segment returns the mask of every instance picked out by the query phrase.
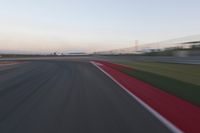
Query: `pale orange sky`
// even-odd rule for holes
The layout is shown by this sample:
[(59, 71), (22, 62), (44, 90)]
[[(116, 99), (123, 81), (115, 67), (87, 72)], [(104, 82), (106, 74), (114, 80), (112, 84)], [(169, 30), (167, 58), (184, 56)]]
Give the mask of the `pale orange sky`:
[(75, 0), (77, 1), (65, 0), (7, 0), (0, 3), (0, 51), (12, 50), (29, 51), (37, 53), (47, 53), (56, 51), (65, 53), (73, 51), (78, 52), (88, 52), (99, 51), (122, 48), (133, 46), (136, 39), (141, 44), (153, 42), (191, 35), (198, 34), (200, 33), (200, 18), (198, 13), (200, 12), (199, 6), (200, 2), (197, 0), (170, 0), (166, 1), (154, 0), (150, 1), (144, 0), (117, 0), (119, 1), (113, 0)]

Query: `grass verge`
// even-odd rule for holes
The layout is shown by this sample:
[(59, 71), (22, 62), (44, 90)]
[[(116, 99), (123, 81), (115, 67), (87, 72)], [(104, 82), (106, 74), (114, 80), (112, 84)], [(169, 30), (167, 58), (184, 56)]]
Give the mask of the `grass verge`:
[[(159, 88), (164, 91), (165, 91), (192, 103), (196, 105), (200, 106), (200, 85), (196, 82), (200, 79), (196, 79), (194, 84), (190, 82), (186, 82), (184, 81), (188, 78), (186, 74), (183, 76), (181, 72), (183, 71), (186, 73), (188, 73), (187, 67), (192, 67), (190, 64), (189, 66), (185, 65), (181, 66), (178, 64), (159, 63), (137, 62), (137, 64), (131, 65), (134, 69), (133, 70), (129, 69), (121, 69), (119, 70), (131, 76), (135, 77), (152, 85)], [(200, 70), (191, 70), (190, 72), (190, 76), (193, 75), (197, 75), (200, 73), (191, 73), (191, 71), (196, 72)], [(193, 69), (197, 69), (195, 65)], [(126, 62), (126, 64), (123, 64), (129, 66)], [(148, 69), (147, 66), (151, 66)], [(154, 68), (152, 67), (157, 66)], [(142, 65), (145, 64), (144, 66)], [(168, 68), (171, 67), (173, 68)], [(197, 77), (192, 77), (195, 78)]]
[(196, 85), (200, 85), (200, 65), (181, 64), (170, 63), (166, 63), (150, 62), (141, 62), (123, 61), (114, 61), (114, 63), (122, 64), (133, 68), (139, 70), (153, 73), (175, 79), (185, 82), (191, 83)]

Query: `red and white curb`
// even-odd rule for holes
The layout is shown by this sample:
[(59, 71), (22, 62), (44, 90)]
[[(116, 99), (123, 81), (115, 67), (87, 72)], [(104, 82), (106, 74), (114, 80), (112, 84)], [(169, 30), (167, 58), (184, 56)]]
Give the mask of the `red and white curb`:
[(173, 132), (176, 133), (185, 133), (177, 127), (172, 123), (169, 121), (158, 112), (151, 107), (138, 97), (131, 92), (120, 83), (109, 74), (100, 67), (101, 66), (102, 66), (104, 65), (98, 62), (92, 61), (89, 62), (91, 63), (106, 75), (111, 79), (124, 90), (130, 95), (139, 103), (147, 110), (159, 120), (168, 128)]

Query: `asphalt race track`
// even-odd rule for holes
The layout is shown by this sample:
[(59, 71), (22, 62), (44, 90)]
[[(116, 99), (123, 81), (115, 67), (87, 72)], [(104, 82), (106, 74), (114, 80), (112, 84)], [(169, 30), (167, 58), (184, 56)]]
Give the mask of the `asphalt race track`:
[(55, 60), (45, 60), (41, 61), (33, 61), (11, 66), (0, 66), (0, 133), (167, 133), (172, 132), (156, 118), (152, 115), (134, 99), (97, 68), (87, 61), (79, 61), (67, 60), (63, 61)]

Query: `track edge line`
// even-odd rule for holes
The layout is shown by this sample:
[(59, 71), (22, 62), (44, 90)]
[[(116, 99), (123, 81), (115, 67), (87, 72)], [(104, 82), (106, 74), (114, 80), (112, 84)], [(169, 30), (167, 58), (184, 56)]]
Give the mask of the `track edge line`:
[(173, 124), (158, 112), (151, 107), (143, 101), (138, 97), (132, 93), (125, 87), (115, 79), (109, 74), (100, 67), (93, 61), (90, 61), (90, 63), (94, 65), (96, 67), (101, 71), (112, 80), (119, 86), (124, 90), (130, 95), (139, 103), (154, 116), (160, 121), (169, 129), (173, 132), (176, 133), (184, 133), (184, 132)]

